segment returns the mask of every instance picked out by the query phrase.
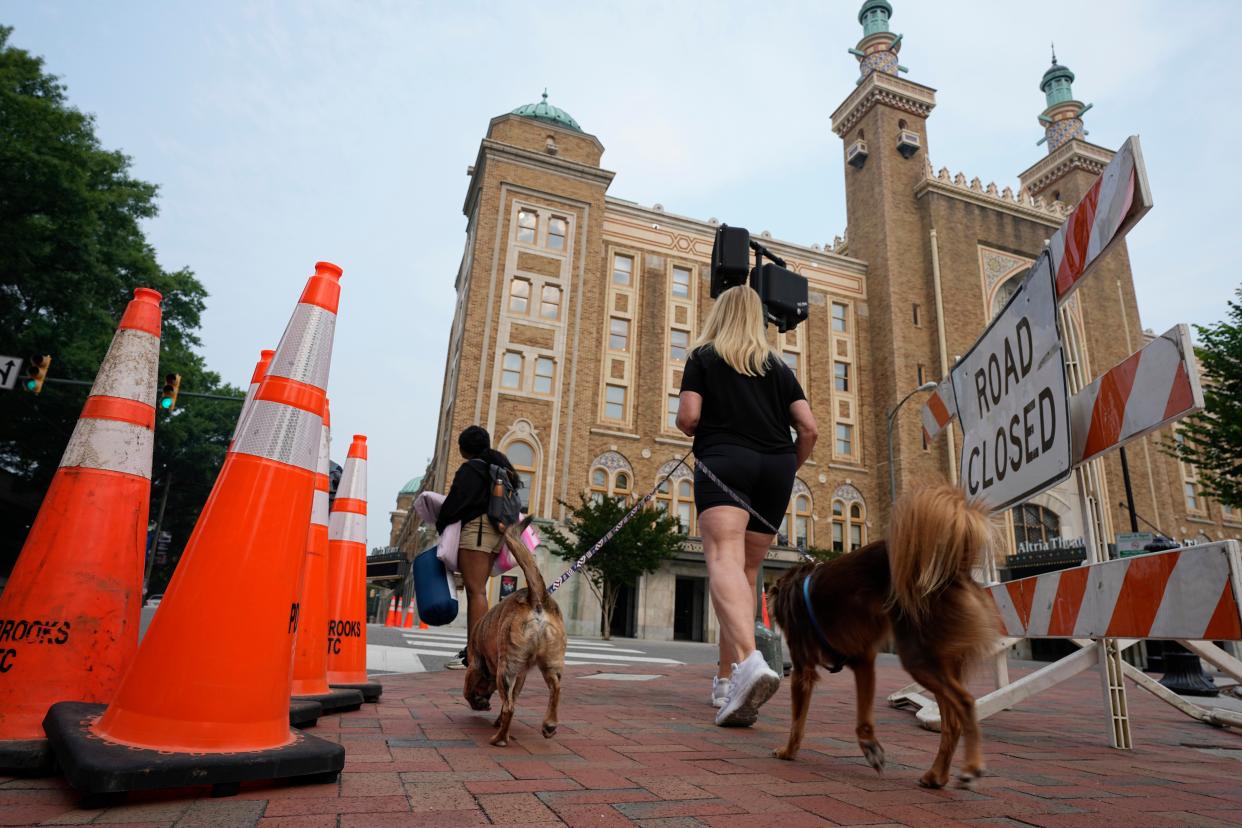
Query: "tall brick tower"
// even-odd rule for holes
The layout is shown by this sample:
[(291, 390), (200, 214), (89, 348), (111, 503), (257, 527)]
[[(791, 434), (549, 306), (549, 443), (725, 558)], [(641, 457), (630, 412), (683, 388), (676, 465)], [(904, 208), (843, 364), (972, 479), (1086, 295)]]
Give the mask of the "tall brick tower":
[[(936, 348), (932, 311), (935, 305), (928, 263), (928, 234), (915, 190), (925, 176), (927, 138), (926, 119), (935, 105), (935, 90), (899, 77), (901, 36), (890, 32), (891, 4), (886, 0), (866, 0), (858, 15), (864, 35), (852, 51), (861, 66), (857, 87), (832, 114), (832, 129), (843, 141), (848, 225), (847, 254), (867, 262), (867, 304), (858, 311), (868, 319), (869, 340), (862, 344), (871, 375), (869, 395), (871, 432), (863, 436), (867, 454), (865, 461), (887, 483), (889, 470), (885, 425), (887, 412), (922, 381), (939, 379), (939, 363), (930, 358)], [(917, 396), (901, 410), (894, 427), (893, 445), (894, 467), (901, 482), (944, 477), (944, 456), (923, 450)], [(887, 525), (887, 503), (877, 516), (881, 525)]]
[[(1043, 76), (1038, 87), (1045, 95), (1046, 107), (1038, 117), (1045, 133), (1039, 143), (1047, 145), (1047, 155), (1019, 175), (1022, 191), (1046, 202), (1060, 201), (1072, 207), (1085, 196), (1115, 152), (1087, 141), (1082, 115), (1092, 108), (1075, 98), (1072, 87), (1076, 75), (1067, 67), (1058, 63), (1054, 50), (1050, 67)], [(1081, 366), (1076, 366), (1086, 382), (1118, 363), (1143, 345), (1143, 336), (1126, 242), (1124, 238), (1104, 255), (1067, 308), (1065, 321), (1078, 327), (1085, 347)], [(1128, 449), (1135, 508), (1149, 520), (1162, 518), (1159, 492), (1179, 487), (1149, 438)], [(1115, 453), (1103, 459), (1100, 479), (1103, 519), (1102, 534), (1111, 538), (1111, 531), (1130, 529), (1129, 514), (1119, 506), (1124, 499), (1119, 455)]]

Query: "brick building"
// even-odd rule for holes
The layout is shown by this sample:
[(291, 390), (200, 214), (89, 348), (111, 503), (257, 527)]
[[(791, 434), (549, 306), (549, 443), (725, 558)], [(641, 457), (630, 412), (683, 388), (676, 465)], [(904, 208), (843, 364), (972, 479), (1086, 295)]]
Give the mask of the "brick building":
[[(607, 195), (613, 173), (600, 166), (604, 145), (545, 99), (492, 119), (469, 174), (466, 245), (456, 281), (457, 303), (447, 354), (437, 439), (425, 486), (443, 492), (458, 462), (455, 437), (468, 424), (482, 423), (524, 476), (532, 512), (546, 521), (563, 519), (562, 500), (574, 502), (582, 491), (625, 496), (645, 494), (690, 444), (673, 426), (681, 367), (710, 306), (708, 264), (716, 222), (683, 217)], [(842, 141), (848, 232), (821, 249), (764, 237), (763, 242), (810, 282), (810, 319), (774, 342), (797, 373), (820, 423), (821, 441), (799, 474), (785, 524), (793, 544), (850, 549), (884, 533), (890, 505), (886, 415), (893, 405), (926, 380), (938, 380), (979, 335), (1113, 153), (1084, 140), (1083, 105), (1072, 96), (1073, 73), (1055, 62), (1042, 78), (1047, 155), (1019, 174), (1017, 191), (932, 168), (927, 123), (936, 103), (935, 90), (899, 76), (900, 38), (889, 31), (890, 3), (867, 0), (858, 15), (864, 33), (855, 50), (862, 76), (832, 115), (832, 129)], [(1000, 566), (1015, 575), (1081, 560), (1085, 519), (1090, 519), (1106, 539), (1130, 528), (1116, 453), (1087, 469), (1099, 493), (1084, 515), (1075, 478), (1006, 515), (1011, 548)], [(658, 501), (681, 518), (687, 537), (682, 555), (626, 592), (613, 631), (655, 638), (714, 639), (689, 471), (681, 470)], [(1124, 242), (1112, 250), (1063, 311), (1075, 388), (1139, 348), (1145, 342)], [(1180, 541), (1232, 536), (1242, 517), (1202, 498), (1192, 473), (1156, 448), (1167, 432), (1138, 442), (1128, 452), (1138, 514)], [(954, 476), (959, 435), (946, 432), (928, 446), (922, 437), (918, 395), (899, 412), (893, 437), (893, 468), (899, 488)], [(558, 594), (574, 635), (599, 632), (599, 609), (579, 578)], [(784, 549), (767, 568), (771, 578), (796, 557)], [(562, 562), (542, 556), (544, 571), (558, 573)]]

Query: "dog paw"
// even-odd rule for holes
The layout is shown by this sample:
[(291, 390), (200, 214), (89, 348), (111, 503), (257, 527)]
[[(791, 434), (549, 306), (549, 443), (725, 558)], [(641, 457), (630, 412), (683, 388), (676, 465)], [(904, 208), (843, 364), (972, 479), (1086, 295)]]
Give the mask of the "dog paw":
[(775, 758), (786, 761), (793, 761), (796, 757), (796, 751), (791, 751), (786, 748), (777, 748), (779, 749), (774, 749), (773, 754)]
[(885, 765), (885, 753), (881, 745), (875, 741), (865, 741), (859, 743), (864, 757), (868, 764), (878, 773), (882, 773)]
[(545, 723), (542, 727), (542, 735), (546, 738), (551, 738), (557, 733), (557, 725)]
[(919, 786), (923, 788), (934, 789), (938, 789), (943, 788), (947, 780), (939, 777), (932, 771), (928, 770), (918, 781)]
[(964, 769), (958, 776), (958, 787), (967, 790), (974, 790), (975, 785), (978, 780), (985, 775), (984, 769), (980, 767), (978, 768), (970, 768)]

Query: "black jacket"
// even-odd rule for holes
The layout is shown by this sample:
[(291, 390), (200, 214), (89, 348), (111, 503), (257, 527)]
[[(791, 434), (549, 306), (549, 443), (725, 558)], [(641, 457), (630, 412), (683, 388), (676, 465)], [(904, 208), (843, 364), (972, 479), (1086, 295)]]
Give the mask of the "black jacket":
[(462, 463), (456, 472), (452, 484), (440, 509), (436, 523), (436, 531), (441, 534), (446, 527), (456, 522), (465, 523), (486, 513), (489, 500), (490, 475), (489, 465), (497, 465), (512, 470), (513, 466), (504, 454), (494, 449), (489, 449), (482, 457)]

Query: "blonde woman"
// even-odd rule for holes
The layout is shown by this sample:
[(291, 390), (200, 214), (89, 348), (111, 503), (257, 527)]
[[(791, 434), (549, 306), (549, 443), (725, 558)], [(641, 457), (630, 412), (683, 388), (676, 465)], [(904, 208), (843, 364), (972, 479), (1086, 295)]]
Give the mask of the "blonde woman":
[[(722, 292), (716, 301), (684, 370), (676, 423), (681, 431), (694, 438), (694, 456), (771, 525), (778, 527), (787, 508), (796, 471), (810, 455), (817, 438), (816, 422), (796, 376), (768, 344), (761, 300), (751, 288), (742, 285)], [(758, 710), (779, 688), (780, 678), (757, 651), (754, 638), (755, 584), (758, 567), (773, 541), (773, 533), (703, 474), (695, 471), (695, 496), (713, 606), (719, 622), (720, 666), (713, 681), (712, 704), (718, 708), (715, 723), (720, 726), (749, 726), (757, 719)]]

